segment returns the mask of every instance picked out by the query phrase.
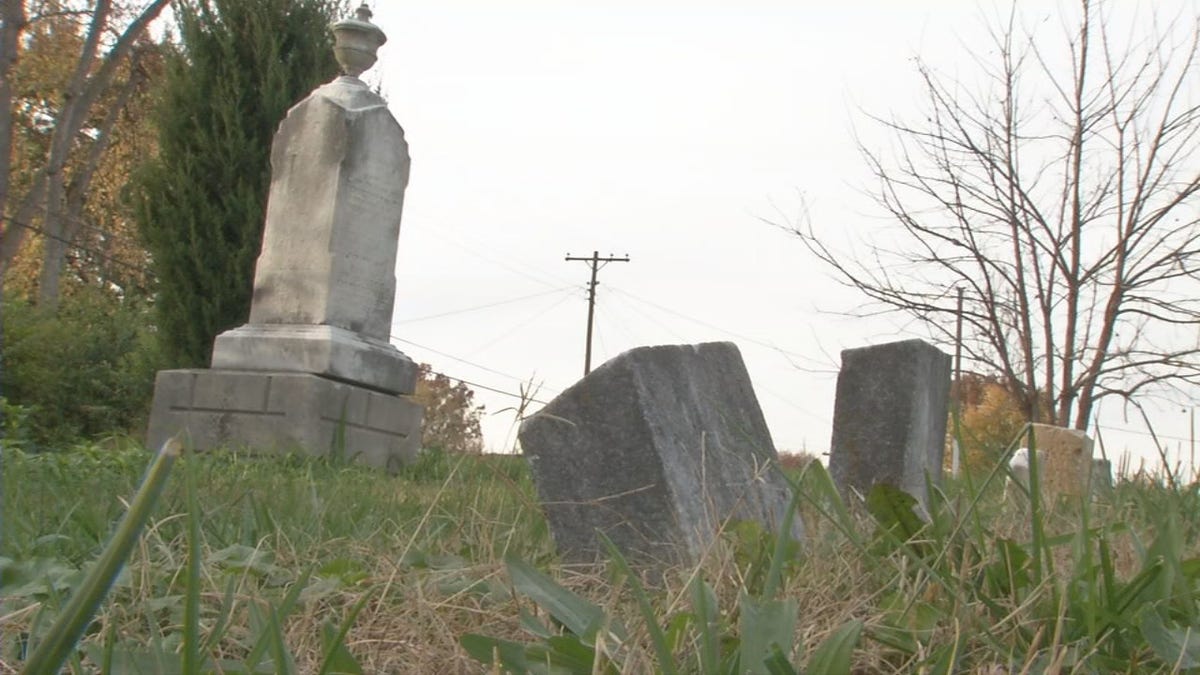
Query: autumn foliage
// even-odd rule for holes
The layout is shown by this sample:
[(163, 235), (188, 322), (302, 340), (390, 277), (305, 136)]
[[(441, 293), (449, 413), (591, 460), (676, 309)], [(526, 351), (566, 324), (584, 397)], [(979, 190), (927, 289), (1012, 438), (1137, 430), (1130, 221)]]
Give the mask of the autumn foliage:
[[(961, 382), (956, 385), (953, 394), (960, 403), (960, 417), (958, 430), (962, 453), (962, 466), (968, 472), (978, 472), (990, 469), (999, 459), (1005, 450), (1025, 425), (1026, 417), (1022, 409), (1021, 399), (1007, 388), (999, 378), (983, 376), (971, 373), (964, 373)], [(954, 425), (952, 419), (949, 430), (954, 434)]]
[[(134, 39), (130, 54), (120, 59), (111, 52), (89, 69), (79, 70), (87, 55), (89, 33), (94, 30), (124, 30), (134, 13), (133, 3), (121, 3), (96, 26), (90, 20), (95, 5), (78, 3), (71, 12), (50, 1), (29, 4), (31, 15), (21, 31), (17, 59), (8, 73), (12, 96), (8, 179), (7, 218), (0, 234), (0, 264), (6, 285), (14, 297), (33, 298), (42, 295), (41, 303), (54, 307), (58, 296), (74, 293), (79, 285), (105, 289), (121, 297), (144, 296), (148, 288), (147, 255), (138, 240), (123, 190), (134, 165), (157, 151), (149, 114), (156, 96), (154, 88), (162, 70), (162, 47), (143, 36)], [(61, 183), (53, 210), (54, 222), (47, 222), (46, 181), (52, 178)], [(72, 78), (83, 76), (97, 80), (108, 58), (120, 63), (104, 81), (83, 85)], [(67, 144), (55, 149), (56, 138), (74, 125), (80, 127)], [(94, 97), (83, 101), (78, 86), (97, 87)], [(62, 171), (50, 172), (61, 161)], [(64, 244), (47, 249), (47, 243)]]
[(484, 407), (474, 403), (474, 393), (463, 381), (456, 382), (443, 374), (434, 372), (429, 364), (420, 364), (419, 375), (413, 399), (425, 407), (422, 431), (422, 447), (434, 448), (453, 453), (481, 453), (483, 448), (480, 420)]

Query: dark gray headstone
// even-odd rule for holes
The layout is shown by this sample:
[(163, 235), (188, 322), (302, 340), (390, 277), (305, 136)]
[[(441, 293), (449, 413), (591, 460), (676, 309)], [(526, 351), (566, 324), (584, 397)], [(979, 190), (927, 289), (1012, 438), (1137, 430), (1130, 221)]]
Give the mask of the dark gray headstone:
[(1096, 497), (1110, 494), (1113, 489), (1113, 480), (1111, 463), (1108, 459), (1098, 458), (1093, 458), (1090, 471), (1091, 489), (1091, 496)]
[[(520, 439), (559, 550), (570, 561), (593, 561), (602, 549), (596, 531), (603, 531), (629, 558), (642, 562), (682, 563), (697, 559), (726, 520), (755, 520), (775, 532), (789, 504), (791, 493), (779, 470), (775, 450), (739, 351), (731, 342), (693, 345), (642, 347), (621, 354), (586, 376), (521, 425)], [(797, 516), (791, 535), (800, 540), (804, 531)]]
[(865, 496), (875, 483), (887, 483), (907, 491), (927, 508), (926, 475), (935, 483), (940, 481), (947, 423), (951, 368), (951, 357), (922, 340), (909, 340), (880, 345), (844, 350), (837, 385), (830, 459), (830, 475), (843, 491), (856, 491)]

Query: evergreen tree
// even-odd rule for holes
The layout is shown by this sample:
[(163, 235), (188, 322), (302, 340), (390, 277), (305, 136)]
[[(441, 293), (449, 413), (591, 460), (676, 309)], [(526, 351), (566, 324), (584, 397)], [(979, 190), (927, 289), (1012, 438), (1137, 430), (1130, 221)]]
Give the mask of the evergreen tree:
[(270, 175), (270, 148), (275, 131), (288, 109), (320, 84), (331, 80), (337, 73), (329, 25), (341, 15), (344, 4), (336, 0), (185, 0), (174, 3), (181, 44), (169, 59), (158, 116), (160, 156), (140, 167), (132, 191), (142, 238), (153, 259), (159, 331), (168, 360), (178, 366), (207, 366), (215, 335), (245, 322), (248, 317), (254, 269), (260, 246)]

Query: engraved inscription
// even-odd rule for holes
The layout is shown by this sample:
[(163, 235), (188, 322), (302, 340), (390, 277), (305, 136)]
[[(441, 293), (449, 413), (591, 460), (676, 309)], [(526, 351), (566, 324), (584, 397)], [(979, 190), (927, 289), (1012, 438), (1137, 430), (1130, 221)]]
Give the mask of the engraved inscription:
[(379, 261), (394, 260), (401, 216), (402, 193), (396, 191), (394, 186), (386, 186), (379, 180), (369, 181), (359, 176), (344, 185), (341, 195), (342, 203), (338, 219), (346, 230), (330, 240), (331, 248), (336, 251)]

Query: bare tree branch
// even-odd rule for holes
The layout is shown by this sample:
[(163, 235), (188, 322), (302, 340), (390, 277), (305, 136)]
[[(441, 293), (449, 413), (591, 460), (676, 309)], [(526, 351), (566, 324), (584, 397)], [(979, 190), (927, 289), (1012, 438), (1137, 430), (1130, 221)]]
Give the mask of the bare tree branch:
[(893, 226), (857, 252), (836, 250), (808, 222), (788, 224), (812, 256), (827, 266), (839, 282), (862, 293), (868, 302), (857, 314), (895, 312), (911, 316), (937, 335), (952, 341), (956, 312), (952, 288), (965, 288), (963, 353), (972, 366), (998, 375), (1024, 403), (1028, 417), (1086, 430), (1097, 401), (1107, 396), (1130, 397), (1159, 389), (1200, 384), (1200, 359), (1195, 330), (1200, 329), (1200, 112), (1194, 85), (1200, 52), (1200, 23), (1195, 16), (1177, 18), (1171, 31), (1140, 40), (1112, 32), (1112, 8), (1100, 0), (1082, 0), (1059, 36), (1023, 27), (1016, 7), (991, 29), (991, 50), (974, 55), (985, 83), (977, 88), (944, 78), (929, 64), (918, 60), (917, 70), (925, 95), (925, 110), (912, 120), (868, 116), (895, 138), (887, 152), (858, 147), (877, 184), (872, 195)]
[[(149, 25), (166, 7), (170, 0), (152, 0), (126, 24), (115, 41), (106, 40), (113, 27), (113, 6), (111, 0), (96, 0), (90, 4), (82, 48), (60, 97), (44, 163), (33, 174), (29, 188), (15, 203), (8, 191), (11, 171), (11, 145), (13, 133), (11, 71), (19, 55), (21, 35), (28, 23), (21, 0), (0, 0), (3, 23), (0, 33), (0, 130), (0, 231), (0, 278), (20, 249), (37, 216), (41, 216), (40, 230), (44, 235), (42, 274), (39, 285), (39, 304), (54, 307), (58, 298), (58, 281), (72, 234), (70, 223), (79, 222), (70, 200), (83, 198), (73, 194), (68, 183), (73, 182), (77, 190), (88, 186), (91, 176), (77, 175), (68, 182), (67, 169), (73, 158), (82, 153), (79, 167), (85, 174), (96, 165), (108, 142), (104, 122), (85, 136), (82, 132), (97, 103)], [(123, 106), (129, 98), (119, 94), (111, 99), (111, 105)], [(102, 119), (115, 119), (116, 111), (102, 111)]]

